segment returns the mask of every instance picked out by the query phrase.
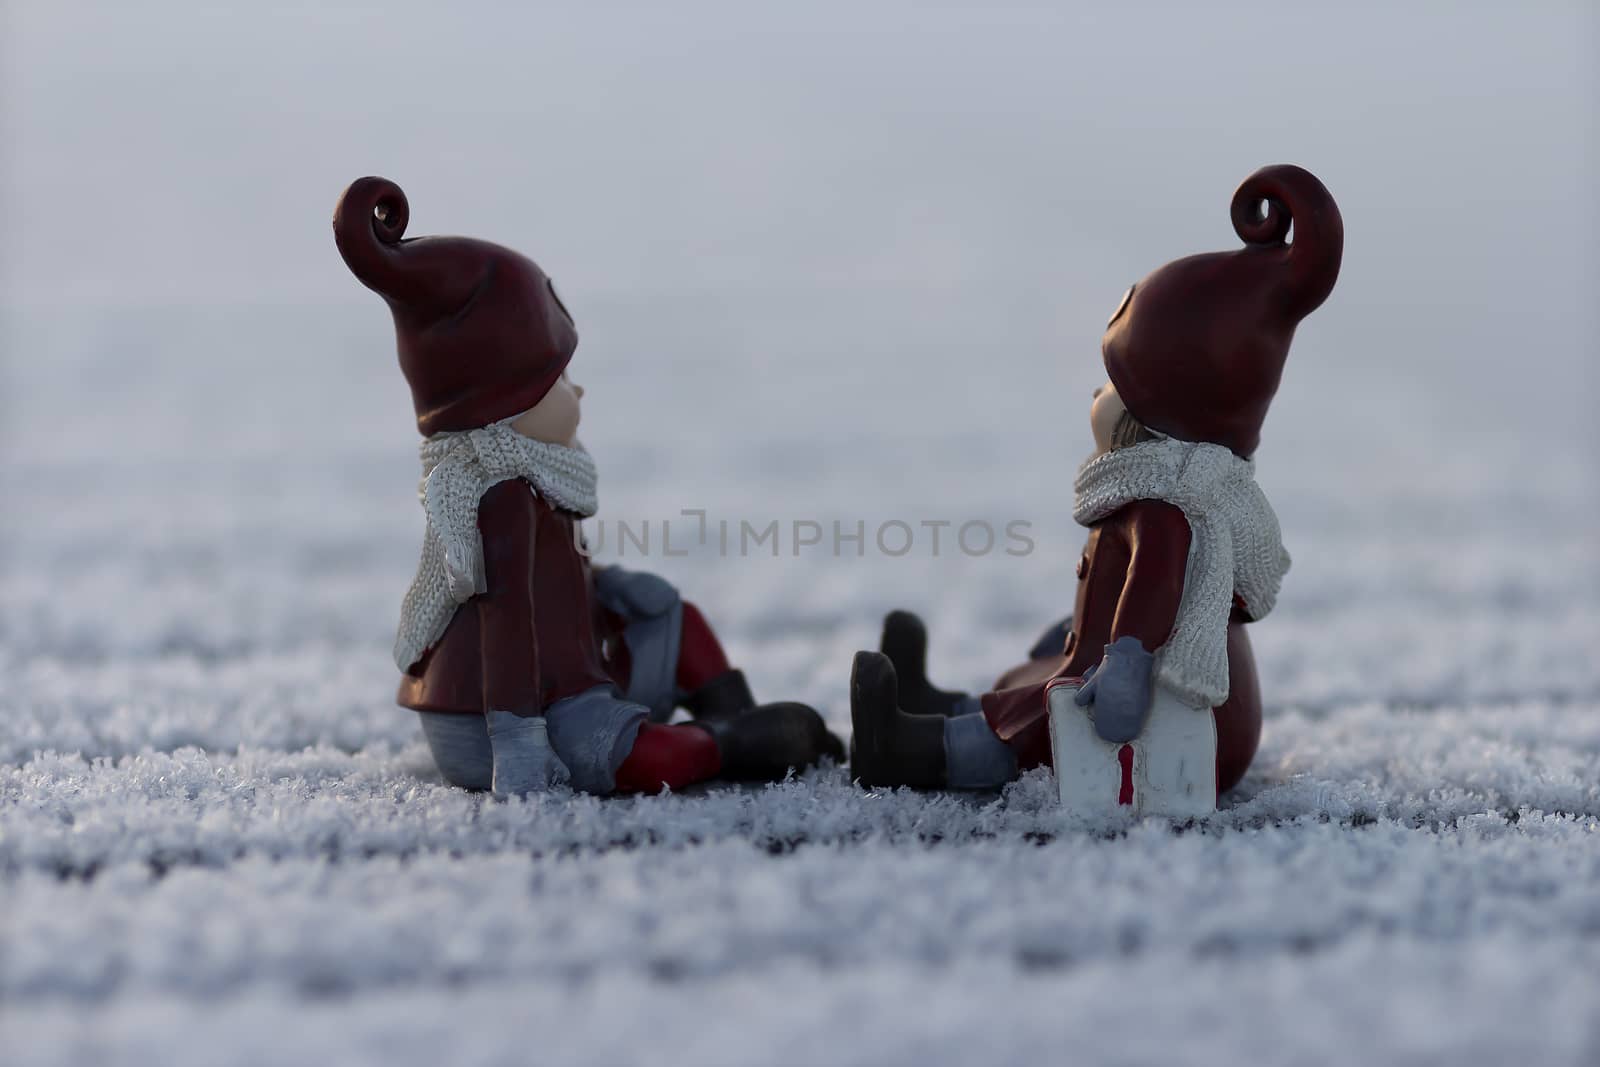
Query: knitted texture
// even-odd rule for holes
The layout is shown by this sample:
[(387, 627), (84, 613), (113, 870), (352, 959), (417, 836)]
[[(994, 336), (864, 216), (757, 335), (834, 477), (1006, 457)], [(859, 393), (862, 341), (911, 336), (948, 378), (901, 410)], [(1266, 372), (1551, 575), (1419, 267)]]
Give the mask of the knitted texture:
[(511, 428), (509, 419), (474, 430), (436, 434), (421, 442), (423, 476), (418, 493), (428, 520), (417, 572), (404, 598), (394, 651), (395, 662), (404, 672), (445, 632), (457, 606), (486, 589), (478, 510), (482, 495), (496, 483), (515, 478), (525, 479), (551, 506), (587, 518), (597, 511), (597, 472), (592, 458), (581, 446), (566, 447), (530, 439)]
[(1092, 525), (1135, 500), (1162, 500), (1181, 509), (1192, 531), (1183, 592), (1173, 633), (1157, 654), (1156, 679), (1194, 707), (1214, 707), (1227, 701), (1229, 689), (1226, 631), (1233, 598), (1237, 593), (1253, 620), (1270, 613), (1291, 559), (1282, 544), (1278, 519), (1255, 481), (1254, 462), (1237, 457), (1230, 449), (1212, 444), (1163, 439), (1111, 451), (1090, 460), (1080, 468), (1075, 483), (1074, 519), (1084, 526)]

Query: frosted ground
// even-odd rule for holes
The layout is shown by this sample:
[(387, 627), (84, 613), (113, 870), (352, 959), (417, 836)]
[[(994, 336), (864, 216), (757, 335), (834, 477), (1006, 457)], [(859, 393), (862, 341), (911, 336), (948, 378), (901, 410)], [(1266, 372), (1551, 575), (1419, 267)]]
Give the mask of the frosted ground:
[[(1453, 11), (1450, 26), (1382, 4), (1313, 26), (1283, 8), (1120, 8), (803, 5), (780, 17), (729, 4), (663, 16), (426, 6), (81, 4), (0, 8), (0, 280), (0, 1064), (905, 1064), (1600, 1063), (1600, 504), (1596, 411), (1593, 13), (1583, 4)], [(843, 731), (848, 663), (894, 606), (929, 618), (938, 680), (982, 687), (1068, 607), (1082, 535), (1068, 515), (1103, 321), (1128, 283), (1172, 256), (1229, 245), (1225, 197), (1253, 166), (1284, 159), (1311, 166), (1340, 199), (1351, 237), (1332, 302), (1301, 328), (1259, 457), (1294, 562), (1277, 613), (1254, 629), (1268, 721), (1253, 771), (1205, 826), (1093, 837), (1065, 830), (1040, 773), (991, 798), (860, 792), (833, 766), (770, 789), (712, 789), (661, 798), (494, 803), (442, 786), (393, 690), (392, 625), (420, 538), (413, 428), (383, 306), (344, 272), (326, 229), (337, 189), (362, 172), (388, 173), (411, 192), (414, 231), (476, 233), (524, 248), (552, 268), (584, 334), (577, 362), (605, 518), (653, 525), (649, 559), (704, 607), (760, 695), (810, 700)], [(691, 543), (685, 509), (784, 530), (780, 553), (663, 555), (661, 522)], [(966, 556), (921, 522), (1029, 522), (1031, 554)], [(869, 533), (896, 519), (920, 531), (904, 557), (883, 555)], [(819, 523), (825, 542), (792, 552), (795, 521)], [(832, 522), (870, 538), (832, 553)]]
[[(1278, 614), (1256, 629), (1269, 717), (1256, 766), (1213, 821), (1180, 834), (1154, 823), (1108, 839), (1064, 832), (1042, 773), (992, 799), (861, 792), (832, 766), (780, 786), (608, 801), (566, 795), (499, 804), (442, 785), (407, 714), (391, 706), (390, 627), (419, 531), (407, 413), (381, 305), (332, 314), (244, 311), (189, 322), (131, 316), (116, 337), (60, 321), (31, 335), (57, 357), (28, 371), (18, 417), (50, 445), (9, 470), (0, 736), (0, 1001), (9, 1063), (282, 1062), (480, 1062), (917, 1063), (1116, 1062), (1233, 1054), (1279, 1062), (1582, 1062), (1600, 1047), (1600, 673), (1592, 468), (1579, 459), (1529, 472), (1503, 432), (1433, 443), (1420, 480), (1408, 472), (1431, 430), (1373, 405), (1374, 440), (1325, 448), (1351, 379), (1308, 325), (1260, 462), (1296, 560)], [(1069, 596), (1080, 537), (1065, 516), (1067, 485), (1087, 393), (1053, 398), (975, 382), (994, 424), (944, 423), (895, 406), (896, 376), (832, 355), (784, 389), (766, 367), (723, 364), (708, 391), (693, 360), (613, 358), (621, 313), (579, 354), (606, 514), (644, 518), (690, 506), (735, 519), (1030, 521), (1038, 547), (1029, 557), (912, 554), (833, 558), (830, 547), (722, 560), (710, 551), (650, 560), (705, 604), (761, 693), (811, 700), (843, 731), (847, 664), (888, 606), (913, 605), (932, 619), (938, 676), (972, 686), (1008, 663)], [(113, 390), (53, 436), (35, 411), (67, 411), (83, 380)], [(954, 382), (958, 355), (928, 348), (923, 365)], [(922, 405), (960, 410), (960, 388), (932, 385)]]

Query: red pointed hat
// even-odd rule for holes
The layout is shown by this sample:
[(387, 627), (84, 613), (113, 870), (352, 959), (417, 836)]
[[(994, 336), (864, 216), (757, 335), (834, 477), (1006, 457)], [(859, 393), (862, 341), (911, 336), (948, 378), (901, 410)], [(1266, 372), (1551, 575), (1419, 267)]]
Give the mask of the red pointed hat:
[(363, 177), (343, 192), (332, 221), (337, 247), (357, 279), (383, 297), (393, 312), (401, 368), (411, 389), (419, 432), (425, 434), (476, 428), (515, 415), (536, 405), (560, 377), (577, 346), (577, 330), (546, 274), (528, 258), (490, 242), (458, 237), (402, 238), (409, 219), (408, 201), (397, 184), (380, 177)]
[[(1272, 165), (1256, 171), (1236, 190), (1231, 203), (1232, 224), (1246, 247), (1233, 251), (1192, 256), (1165, 264), (1129, 290), (1107, 328), (1101, 347), (1108, 375), (1129, 411), (1149, 428), (1175, 438), (1220, 444), (1246, 459), (1256, 451), (1264, 418), (1277, 388), (1296, 325), (1326, 300), (1335, 285), (1342, 257), (1343, 225), (1336, 203), (1318, 178), (1296, 165)], [(1285, 242), (1293, 223), (1293, 243)]]

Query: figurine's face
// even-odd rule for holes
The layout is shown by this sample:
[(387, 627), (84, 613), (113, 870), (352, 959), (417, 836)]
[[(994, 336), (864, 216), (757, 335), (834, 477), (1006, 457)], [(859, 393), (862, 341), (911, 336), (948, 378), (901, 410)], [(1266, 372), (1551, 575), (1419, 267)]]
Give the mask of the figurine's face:
[(1148, 440), (1153, 436), (1128, 410), (1114, 385), (1109, 380), (1093, 392), (1090, 414), (1090, 422), (1095, 444), (1093, 458), (1113, 450)]
[(538, 441), (565, 446), (573, 446), (580, 419), (580, 401), (585, 389), (571, 382), (564, 372), (538, 404), (515, 418), (510, 425), (518, 433)]
[[(1090, 421), (1095, 443), (1093, 458), (1135, 441), (1139, 425), (1128, 411), (1114, 384), (1109, 380), (1094, 391), (1090, 414)], [(1109, 319), (1102, 343), (1103, 354), (1109, 356), (1109, 347), (1116, 343), (1127, 322), (1129, 309), (1138, 286), (1131, 286), (1124, 294)]]
[(1108, 381), (1093, 391), (1090, 413), (1090, 423), (1095, 445), (1095, 457), (1110, 451), (1114, 448), (1113, 437), (1117, 423), (1127, 411), (1113, 384)]

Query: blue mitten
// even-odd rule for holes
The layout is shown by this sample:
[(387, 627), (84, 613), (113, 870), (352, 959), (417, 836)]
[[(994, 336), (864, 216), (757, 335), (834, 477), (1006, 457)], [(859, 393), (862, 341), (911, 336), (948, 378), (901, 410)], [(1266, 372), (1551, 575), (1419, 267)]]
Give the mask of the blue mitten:
[(1093, 703), (1095, 728), (1098, 735), (1108, 743), (1123, 744), (1139, 736), (1153, 702), (1154, 654), (1145, 650), (1136, 637), (1123, 636), (1105, 647), (1102, 660), (1085, 674), (1084, 683), (1075, 696), (1076, 705), (1086, 707)]
[(570, 781), (570, 772), (550, 744), (545, 718), (537, 716), (520, 716), (504, 710), (490, 710), (485, 713), (493, 760), (491, 790), (497, 796), (522, 795), (543, 791)]

